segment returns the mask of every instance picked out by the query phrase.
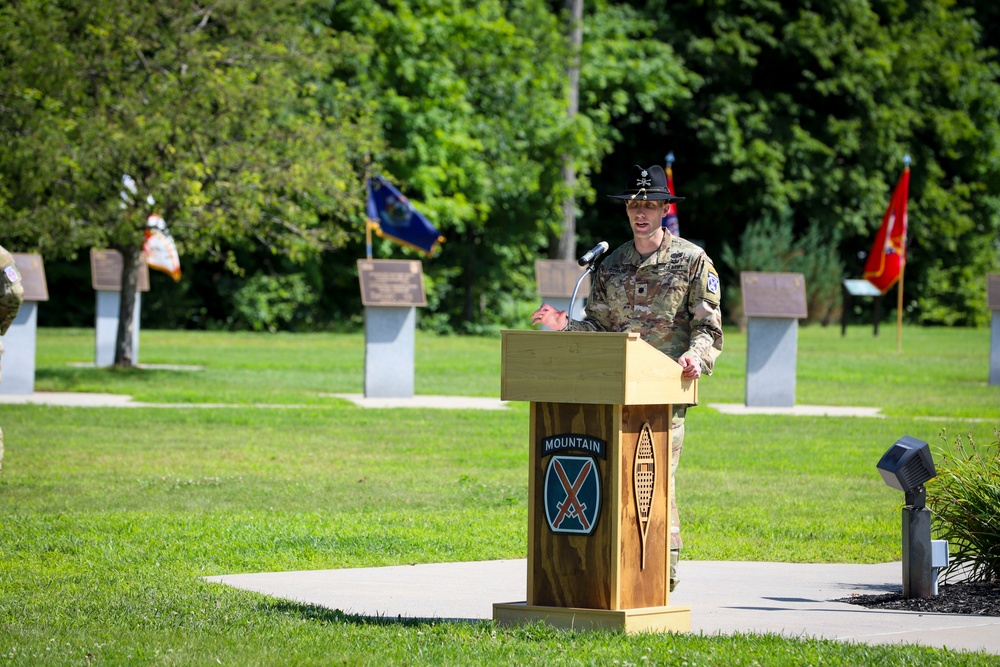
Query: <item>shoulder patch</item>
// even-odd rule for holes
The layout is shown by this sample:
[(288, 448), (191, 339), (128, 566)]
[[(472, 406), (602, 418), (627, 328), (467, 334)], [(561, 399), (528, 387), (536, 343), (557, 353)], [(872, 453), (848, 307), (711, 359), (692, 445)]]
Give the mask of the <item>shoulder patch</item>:
[(12, 284), (20, 280), (20, 276), (13, 264), (3, 267), (3, 272), (8, 281)]
[(709, 269), (706, 283), (706, 287), (709, 292), (716, 295), (719, 294), (720, 288), (720, 283), (716, 271)]

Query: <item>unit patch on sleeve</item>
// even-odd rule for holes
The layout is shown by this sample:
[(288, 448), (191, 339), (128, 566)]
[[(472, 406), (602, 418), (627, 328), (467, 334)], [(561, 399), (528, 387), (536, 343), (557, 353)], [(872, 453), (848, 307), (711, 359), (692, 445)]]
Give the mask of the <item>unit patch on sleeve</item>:
[(719, 293), (720, 288), (720, 284), (718, 276), (714, 270), (710, 270), (708, 273), (707, 284), (706, 286), (709, 292), (716, 295)]

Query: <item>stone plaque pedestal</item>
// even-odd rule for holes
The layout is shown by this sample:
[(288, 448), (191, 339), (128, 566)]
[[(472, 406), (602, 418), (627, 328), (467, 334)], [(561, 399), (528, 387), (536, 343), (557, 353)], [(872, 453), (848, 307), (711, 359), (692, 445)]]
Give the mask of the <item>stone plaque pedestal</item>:
[(797, 340), (798, 319), (808, 316), (804, 276), (796, 273), (777, 273), (743, 272), (741, 278), (744, 312), (747, 318), (746, 406), (751, 407), (792, 407), (795, 403)]
[(379, 398), (412, 398), (414, 394), (414, 361), (416, 308), (410, 307), (369, 306), (365, 308), (365, 396)]
[(39, 254), (13, 253), (15, 265), (20, 274), (24, 291), (22, 303), (14, 320), (3, 338), (5, 349), (0, 387), (0, 393), (11, 395), (29, 395), (34, 393), (36, 358), (37, 324), (38, 302), (49, 299), (42, 258)]
[[(90, 254), (92, 278), (92, 286), (96, 293), (95, 336), (95, 367), (108, 367), (114, 364), (121, 299), (123, 260), (121, 253), (116, 250), (102, 250), (92, 249)], [(137, 365), (139, 361), (139, 337), (140, 327), (141, 293), (149, 291), (149, 277), (147, 265), (144, 261), (140, 263), (134, 304), (132, 342), (133, 363)]]
[(746, 406), (751, 407), (790, 407), (795, 405), (797, 342), (798, 320), (783, 318), (748, 318), (747, 330)]
[(416, 306), (426, 306), (422, 275), (422, 266), (419, 261), (405, 260), (368, 260), (358, 260), (358, 270), (362, 301), (365, 308), (365, 396), (379, 398), (412, 398), (414, 394), (414, 357)]
[[(119, 318), (120, 302), (121, 296), (119, 291), (103, 291), (96, 291), (95, 342), (95, 367), (108, 367), (114, 364)], [(139, 322), (141, 307), (141, 293), (136, 293), (133, 315), (134, 324), (132, 345), (133, 355), (133, 363), (138, 364), (139, 356), (139, 335), (140, 331)]]
[(29, 395), (34, 392), (37, 320), (37, 303), (32, 301), (24, 301), (21, 306), (15, 319), (2, 339), (5, 350), (2, 360), (2, 382), (0, 382), (0, 393), (11, 395)]

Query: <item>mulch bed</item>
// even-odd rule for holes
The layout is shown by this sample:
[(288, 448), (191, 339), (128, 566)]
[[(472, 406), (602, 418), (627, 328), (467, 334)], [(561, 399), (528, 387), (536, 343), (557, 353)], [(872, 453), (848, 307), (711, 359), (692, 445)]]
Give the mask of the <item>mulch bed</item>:
[(884, 609), (947, 614), (964, 614), (990, 616), (1000, 616), (1000, 582), (960, 582), (952, 584), (940, 584), (937, 596), (926, 598), (904, 598), (901, 592), (876, 595), (855, 595), (837, 600), (873, 609)]

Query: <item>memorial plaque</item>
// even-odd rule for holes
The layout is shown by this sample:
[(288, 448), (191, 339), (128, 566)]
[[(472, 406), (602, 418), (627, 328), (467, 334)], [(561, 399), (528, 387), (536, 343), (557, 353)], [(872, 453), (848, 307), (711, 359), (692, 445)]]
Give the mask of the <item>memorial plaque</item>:
[(17, 253), (12, 253), (16, 267), (21, 276), (22, 286), (24, 290), (23, 299), (27, 301), (48, 301), (49, 297), (47, 289), (47, 285), (42, 258), (39, 254)]
[(988, 274), (987, 279), (988, 305), (990, 309), (1000, 311), (1000, 274)]
[[(573, 260), (536, 260), (535, 264), (536, 282), (539, 295), (546, 297), (572, 297), (577, 282), (586, 269)], [(590, 274), (580, 284), (578, 298), (584, 298), (589, 295), (590, 287)]]
[(367, 260), (358, 260), (358, 272), (361, 290), (362, 303), (366, 306), (427, 306), (422, 276), (422, 263), (418, 260)]
[(788, 273), (741, 272), (742, 299), (745, 317), (804, 318), (808, 316), (805, 289), (804, 274)]
[[(121, 291), (123, 260), (121, 253), (116, 250), (101, 250), (91, 249), (90, 254), (92, 277), (92, 286), (95, 291)], [(137, 292), (149, 292), (149, 278), (148, 267), (144, 261), (139, 265), (139, 273), (137, 283)]]
[(865, 279), (845, 279), (843, 282), (844, 287), (851, 296), (860, 296), (875, 297), (882, 296), (882, 292), (873, 284), (869, 281)]

